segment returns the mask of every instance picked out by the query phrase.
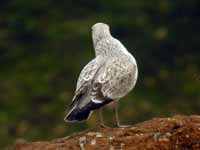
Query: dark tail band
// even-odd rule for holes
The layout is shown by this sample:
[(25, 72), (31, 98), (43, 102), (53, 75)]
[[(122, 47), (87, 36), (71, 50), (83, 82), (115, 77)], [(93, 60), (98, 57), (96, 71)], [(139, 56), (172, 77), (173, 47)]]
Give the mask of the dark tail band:
[(105, 100), (104, 102), (100, 103), (96, 103), (92, 101), (89, 101), (89, 103), (87, 103), (84, 107), (80, 108), (79, 105), (78, 101), (75, 105), (74, 103), (74, 105), (70, 111), (69, 112), (64, 119), (67, 122), (74, 122), (87, 120), (93, 110), (97, 109), (104, 106), (105, 105), (111, 102), (112, 100), (110, 99)]
[(82, 121), (87, 120), (87, 119), (89, 116), (91, 112), (90, 110), (86, 110), (80, 109), (77, 107), (76, 108), (72, 108), (69, 113), (68, 113), (64, 119), (64, 121), (69, 122), (75, 122), (80, 121), (78, 122)]

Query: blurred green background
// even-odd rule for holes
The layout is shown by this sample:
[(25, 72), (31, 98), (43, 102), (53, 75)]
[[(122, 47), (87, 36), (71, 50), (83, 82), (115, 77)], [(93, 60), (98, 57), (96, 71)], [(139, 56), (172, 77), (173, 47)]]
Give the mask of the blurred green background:
[[(66, 136), (72, 133), (80, 131), (87, 128), (92, 128), (96, 126), (98, 117), (95, 112), (87, 122), (79, 124), (72, 124), (64, 123), (63, 119), (74, 92), (78, 76), (83, 66), (94, 57), (94, 52), (91, 37), (91, 26), (97, 22), (104, 22), (110, 25), (113, 36), (119, 39), (135, 57), (138, 63), (139, 69), (139, 76), (137, 84), (134, 90), (120, 102), (120, 114), (123, 124), (134, 123), (156, 117), (171, 116), (177, 114), (200, 114), (200, 0), (125, 0), (121, 1), (115, 0), (98, 0), (94, 1), (86, 0), (63, 0), (59, 1), (51, 0), (2, 0), (0, 3), (0, 147), (5, 147), (10, 144), (14, 143), (17, 139), (34, 140), (46, 140)], [(111, 125), (112, 121), (112, 111), (108, 107), (104, 112), (109, 114), (105, 116), (107, 123)]]

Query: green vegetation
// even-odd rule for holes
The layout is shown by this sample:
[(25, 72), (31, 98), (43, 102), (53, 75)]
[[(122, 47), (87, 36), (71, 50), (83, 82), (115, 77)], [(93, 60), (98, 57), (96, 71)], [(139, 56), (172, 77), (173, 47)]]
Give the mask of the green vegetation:
[[(120, 110), (121, 120), (125, 123), (133, 123), (154, 117), (167, 116), (178, 114), (200, 114), (200, 21), (200, 9), (199, 0), (154, 0), (150, 1), (142, 0), (133, 0), (113, 1), (99, 0), (95, 1), (83, 0), (72, 1), (64, 0), (59, 1), (49, 0), (33, 0), (29, 1), (23, 0), (3, 0), (0, 5), (0, 139), (0, 148), (12, 143), (17, 139), (37, 140), (41, 139), (46, 140), (57, 137), (65, 136), (71, 133), (96, 126), (97, 115), (95, 113), (86, 123), (78, 124), (68, 124), (63, 121), (67, 106), (70, 102), (76, 85), (76, 81), (81, 69), (94, 55), (91, 37), (91, 26), (97, 22), (107, 22), (111, 27), (112, 33), (116, 38), (120, 39), (129, 50), (136, 57), (139, 68), (139, 78), (135, 89), (125, 98), (121, 101)], [(104, 111), (107, 112), (106, 119), (110, 124), (112, 115), (110, 108)]]

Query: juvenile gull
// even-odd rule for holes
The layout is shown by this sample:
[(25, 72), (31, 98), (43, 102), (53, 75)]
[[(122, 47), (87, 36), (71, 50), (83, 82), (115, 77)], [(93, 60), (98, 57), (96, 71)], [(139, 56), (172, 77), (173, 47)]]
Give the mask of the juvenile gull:
[(136, 83), (138, 74), (137, 64), (135, 59), (127, 50), (120, 41), (113, 37), (110, 32), (108, 24), (103, 23), (97, 23), (92, 26), (92, 34), (93, 44), (95, 51), (96, 57), (87, 64), (83, 69), (80, 74), (77, 84), (76, 90), (74, 96), (72, 100), (71, 108), (64, 120), (68, 122), (82, 121), (86, 120), (89, 116), (94, 110), (99, 109), (99, 113), (100, 117), (101, 125), (104, 126), (104, 123), (102, 113), (102, 107), (111, 102), (114, 102), (115, 122), (118, 127), (122, 127), (120, 125), (118, 114), (118, 108), (117, 106), (118, 100), (126, 95), (132, 90)]

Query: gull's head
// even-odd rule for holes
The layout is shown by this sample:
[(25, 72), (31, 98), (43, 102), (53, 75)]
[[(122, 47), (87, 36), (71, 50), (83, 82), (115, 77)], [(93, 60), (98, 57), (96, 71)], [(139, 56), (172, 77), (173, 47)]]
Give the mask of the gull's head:
[(104, 23), (97, 23), (93, 25), (92, 28), (92, 36), (94, 45), (95, 47), (98, 42), (99, 41), (104, 38), (106, 38), (112, 35), (110, 33), (109, 25), (108, 25)]

